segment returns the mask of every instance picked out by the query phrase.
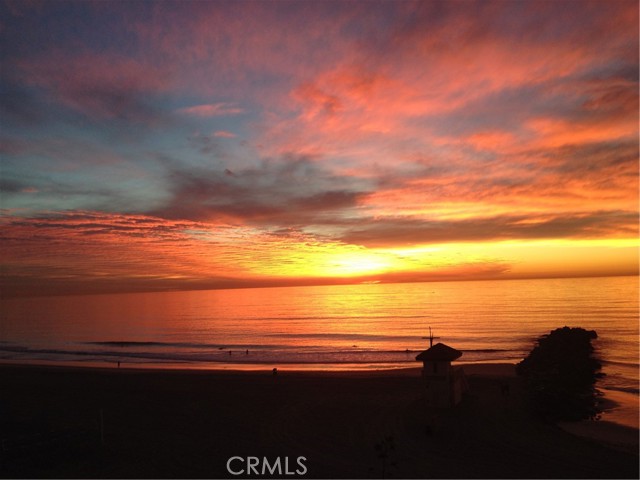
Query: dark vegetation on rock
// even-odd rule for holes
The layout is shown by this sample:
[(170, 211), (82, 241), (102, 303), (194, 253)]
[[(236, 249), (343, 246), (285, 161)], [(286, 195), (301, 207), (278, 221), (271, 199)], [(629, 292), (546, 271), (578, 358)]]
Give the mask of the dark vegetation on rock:
[(536, 345), (526, 358), (517, 365), (516, 370), (525, 380), (531, 406), (536, 414), (549, 421), (575, 421), (585, 419), (596, 419), (601, 412), (598, 405), (599, 392), (595, 387), (596, 380), (600, 377), (601, 364), (595, 356), (591, 341), (597, 338), (597, 333), (580, 328), (563, 327), (555, 330), (539, 338)]

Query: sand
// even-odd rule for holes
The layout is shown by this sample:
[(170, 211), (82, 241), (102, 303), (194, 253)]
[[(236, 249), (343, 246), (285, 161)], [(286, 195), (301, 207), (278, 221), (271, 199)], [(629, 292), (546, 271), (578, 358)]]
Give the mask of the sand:
[[(490, 365), (465, 367), (472, 391), (457, 408), (438, 412), (426, 409), (422, 401), (419, 370), (368, 372), (279, 372), (275, 378), (269, 370), (255, 372), (118, 370), (25, 366), (0, 366), (0, 433), (3, 443), (0, 471), (3, 477), (34, 478), (234, 478), (226, 469), (229, 457), (288, 458), (294, 471), (297, 457), (305, 457), (306, 478), (382, 478), (411, 478), (638, 478), (638, 452), (615, 449), (605, 442), (585, 438), (529, 417), (519, 379), (513, 375), (513, 365)], [(375, 445), (384, 442), (395, 445), (382, 460)], [(503, 397), (500, 386), (506, 381), (511, 385), (509, 396)], [(607, 425), (619, 439), (620, 426)], [(278, 478), (297, 477), (283, 473)]]
[(560, 428), (575, 435), (597, 441), (617, 450), (637, 453), (640, 449), (638, 396), (630, 393), (608, 390), (604, 390), (601, 406), (604, 410), (599, 419), (594, 421), (588, 420), (577, 422), (563, 422), (559, 424)]

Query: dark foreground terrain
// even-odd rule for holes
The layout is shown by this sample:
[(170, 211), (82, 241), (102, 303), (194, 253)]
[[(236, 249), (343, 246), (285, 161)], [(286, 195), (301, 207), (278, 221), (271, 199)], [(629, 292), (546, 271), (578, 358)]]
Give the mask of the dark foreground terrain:
[[(303, 373), (281, 372), (274, 378), (270, 372), (146, 371), (123, 369), (81, 369), (0, 365), (0, 435), (2, 442), (0, 473), (3, 477), (62, 478), (236, 478), (226, 470), (229, 457), (266, 457), (272, 467), (279, 456), (282, 470), (273, 477), (296, 478), (285, 471), (285, 457), (289, 458), (289, 471), (301, 470), (295, 459), (305, 456), (306, 478), (611, 478), (638, 478), (638, 452), (624, 452), (572, 435), (555, 426), (532, 420), (524, 407), (519, 379), (495, 371), (468, 373), (471, 392), (457, 408), (446, 412), (428, 412), (421, 401), (418, 370), (389, 373)], [(231, 465), (237, 471), (247, 465), (237, 458)], [(269, 471), (252, 477), (270, 477)], [(504, 383), (511, 387), (505, 395)]]

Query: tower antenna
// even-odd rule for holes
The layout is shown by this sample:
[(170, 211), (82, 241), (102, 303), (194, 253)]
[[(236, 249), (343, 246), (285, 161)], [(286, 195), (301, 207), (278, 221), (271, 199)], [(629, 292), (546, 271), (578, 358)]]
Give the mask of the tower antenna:
[(434, 346), (433, 345), (433, 341), (435, 338), (439, 338), (441, 337), (436, 337), (433, 335), (431, 327), (429, 325), (429, 336), (427, 337), (421, 337), (422, 339), (426, 339), (428, 338), (430, 342), (430, 347)]

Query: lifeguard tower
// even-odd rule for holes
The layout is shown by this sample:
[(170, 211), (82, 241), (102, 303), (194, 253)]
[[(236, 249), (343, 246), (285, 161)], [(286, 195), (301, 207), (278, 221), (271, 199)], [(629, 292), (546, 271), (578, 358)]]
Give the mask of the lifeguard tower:
[[(451, 363), (462, 356), (462, 352), (442, 343), (438, 343), (416, 356), (416, 361), (423, 361), (422, 377), (425, 388), (425, 399), (428, 406), (443, 408), (453, 407), (461, 401), (463, 393), (469, 389), (464, 372), (461, 366), (452, 366)], [(432, 345), (433, 337), (429, 337)]]

